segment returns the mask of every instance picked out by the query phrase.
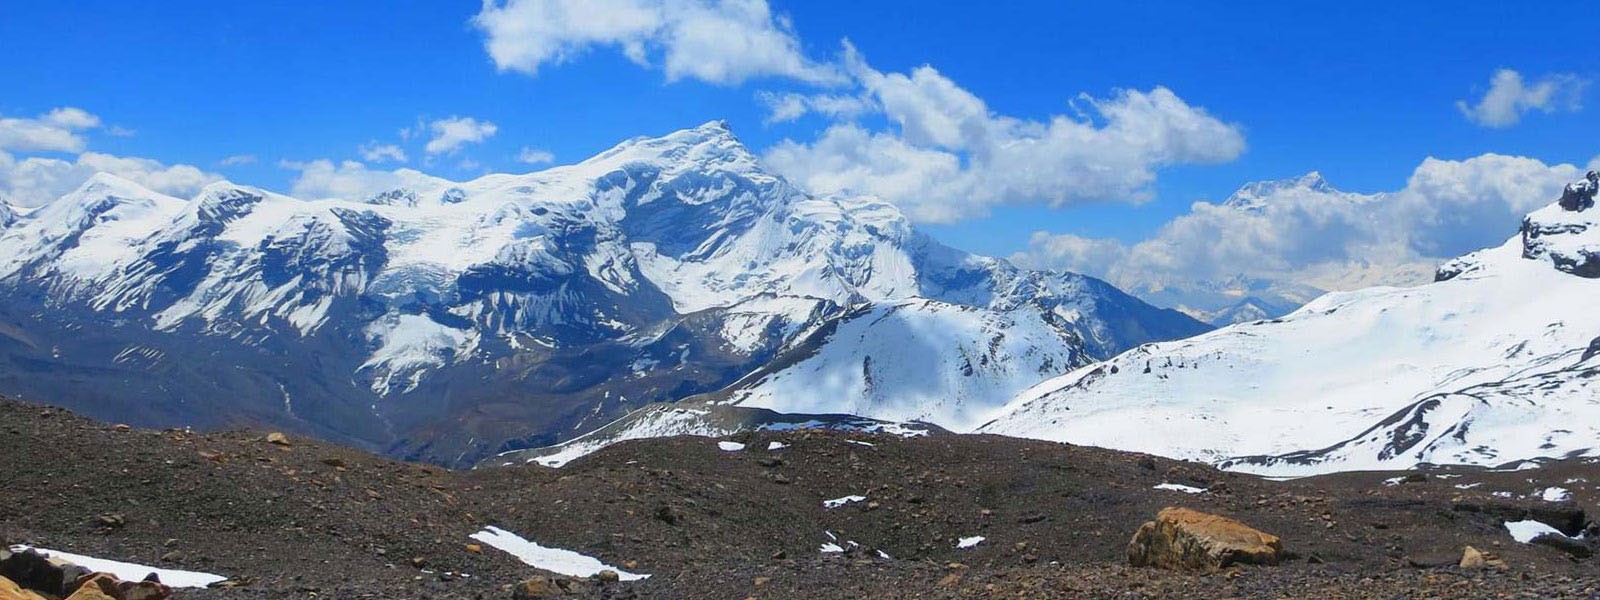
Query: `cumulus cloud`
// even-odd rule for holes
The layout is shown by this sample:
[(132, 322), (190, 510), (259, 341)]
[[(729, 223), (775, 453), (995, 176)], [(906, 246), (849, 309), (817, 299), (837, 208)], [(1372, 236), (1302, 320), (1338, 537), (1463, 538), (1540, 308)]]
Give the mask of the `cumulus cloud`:
[(1224, 203), (1195, 202), (1188, 213), (1173, 219), (1148, 239), (1129, 244), (1113, 240), (1036, 232), (1027, 251), (1012, 258), (1030, 266), (1062, 268), (1104, 277), (1125, 288), (1147, 290), (1193, 282), (1246, 278), (1288, 281), (1328, 290), (1342, 290), (1381, 284), (1411, 284), (1426, 281), (1439, 261), (1485, 247), (1499, 245), (1515, 234), (1522, 215), (1555, 200), (1566, 182), (1579, 178), (1583, 172), (1573, 164), (1548, 165), (1532, 158), (1487, 154), (1463, 160), (1426, 159), (1416, 168), (1401, 191), (1373, 194), (1344, 193), (1330, 187), (1316, 175), (1272, 184), (1247, 186)]
[(387, 161), (398, 162), (404, 162), (408, 159), (405, 152), (400, 146), (393, 144), (380, 144), (374, 141), (362, 146), (358, 150), (363, 159), (370, 162), (383, 162)]
[(361, 162), (348, 160), (336, 163), (328, 158), (302, 162), (286, 161), (280, 162), (281, 167), (299, 172), (291, 184), (291, 195), (302, 199), (318, 199), (333, 198), (358, 201), (369, 198), (377, 194), (401, 188), (424, 189), (449, 184), (445, 180), (411, 169), (399, 169), (391, 171), (370, 169)]
[(526, 146), (524, 146), (516, 157), (516, 161), (531, 165), (536, 165), (552, 163), (555, 158), (553, 154), (547, 151), (541, 150)]
[(472, 22), (485, 36), (485, 46), (497, 69), (535, 75), (545, 65), (558, 64), (596, 48), (614, 48), (639, 65), (660, 67), (670, 81), (692, 78), (715, 84), (735, 84), (754, 77), (779, 77), (812, 83), (835, 83), (842, 79), (834, 68), (807, 59), (788, 19), (773, 13), (766, 0), (487, 0)]
[(6, 117), (0, 116), (0, 150), (58, 152), (81, 152), (87, 144), (82, 132), (100, 127), (100, 118), (79, 108), (63, 107), (33, 118)]
[(1499, 69), (1492, 76), (1489, 88), (1482, 98), (1475, 103), (1464, 100), (1457, 101), (1458, 110), (1470, 121), (1489, 128), (1504, 128), (1516, 125), (1525, 113), (1535, 110), (1550, 114), (1558, 110), (1575, 111), (1579, 109), (1581, 95), (1588, 82), (1573, 74), (1553, 74), (1528, 83), (1519, 72), (1509, 69)]
[(134, 157), (125, 157), (95, 152), (83, 152), (71, 160), (45, 157), (18, 157), (0, 151), (0, 193), (8, 202), (21, 206), (41, 206), (78, 187), (95, 173), (106, 172), (126, 178), (158, 192), (181, 197), (192, 195), (207, 184), (220, 180), (220, 176), (189, 165), (167, 165), (153, 159)]
[(427, 125), (432, 136), (423, 148), (427, 154), (432, 155), (455, 152), (466, 144), (482, 142), (495, 134), (499, 128), (494, 124), (469, 117), (451, 117), (433, 121)]
[[(1245, 150), (1241, 129), (1189, 104), (1167, 88), (1118, 91), (1107, 97), (1078, 96), (1072, 104), (1076, 113), (1035, 120), (995, 114), (983, 100), (928, 65), (904, 73), (883, 73), (872, 68), (847, 45), (846, 62), (871, 110), (887, 118), (898, 130), (870, 130), (855, 122), (836, 122), (812, 142), (782, 141), (765, 153), (764, 161), (793, 180), (817, 193), (849, 192), (874, 195), (896, 203), (914, 219), (930, 222), (949, 222), (985, 214), (993, 205), (1033, 203), (1060, 206), (1083, 201), (1106, 200), (1138, 202), (1149, 198), (1157, 170), (1170, 165), (1229, 162)], [(787, 120), (829, 104), (832, 100), (773, 96), (774, 120)]]

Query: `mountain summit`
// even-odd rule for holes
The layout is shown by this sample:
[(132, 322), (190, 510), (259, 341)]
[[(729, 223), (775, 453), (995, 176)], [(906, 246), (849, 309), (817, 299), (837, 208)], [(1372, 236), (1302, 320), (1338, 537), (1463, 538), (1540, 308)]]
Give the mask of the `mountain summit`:
[[(945, 247), (915, 229), (894, 206), (868, 197), (814, 197), (767, 172), (721, 121), (655, 138), (635, 138), (580, 163), (522, 175), (496, 174), (461, 183), (426, 177), (366, 198), (303, 200), (223, 181), (188, 199), (169, 197), (105, 174), (0, 229), (0, 359), (20, 367), (0, 373), (0, 391), (63, 404), (103, 418), (155, 426), (264, 424), (444, 464), (466, 464), (489, 452), (571, 439), (643, 404), (718, 392), (781, 357), (792, 362), (824, 345), (882, 382), (909, 381), (928, 371), (963, 374), (900, 389), (886, 385), (840, 391), (863, 395), (837, 400), (896, 407), (928, 395), (981, 393), (965, 406), (995, 406), (1035, 381), (1151, 341), (1181, 338), (1209, 328), (1176, 312), (1153, 308), (1100, 281), (1072, 274), (1035, 272)], [(833, 336), (880, 322), (886, 314), (905, 321), (897, 330), (904, 343), (974, 349), (929, 354), (925, 363), (894, 362), (891, 350)], [(976, 350), (1030, 355), (998, 377)]]

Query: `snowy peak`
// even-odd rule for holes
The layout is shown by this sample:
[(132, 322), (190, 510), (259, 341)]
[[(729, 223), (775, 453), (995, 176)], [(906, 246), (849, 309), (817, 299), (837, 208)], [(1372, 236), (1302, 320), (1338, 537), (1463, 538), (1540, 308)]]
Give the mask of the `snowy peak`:
[(1318, 171), (1312, 171), (1302, 176), (1278, 180), (1254, 182), (1245, 185), (1237, 190), (1224, 201), (1223, 205), (1241, 209), (1249, 209), (1258, 208), (1272, 197), (1285, 193), (1306, 194), (1335, 194), (1340, 192), (1329, 184)]
[(1184, 340), (1147, 345), (1036, 386), (1017, 396), (1000, 416), (981, 431), (1140, 451), (1212, 462), (1224, 467), (1273, 475), (1293, 476), (1352, 470), (1405, 469), (1422, 463), (1496, 465), (1531, 459), (1600, 455), (1600, 386), (1593, 385), (1600, 345), (1600, 315), (1591, 302), (1599, 293), (1597, 211), (1552, 205), (1527, 215), (1521, 235), (1498, 247), (1472, 253), (1442, 266), (1437, 282), (1412, 288), (1380, 287), (1328, 294), (1281, 318), (1243, 323)]

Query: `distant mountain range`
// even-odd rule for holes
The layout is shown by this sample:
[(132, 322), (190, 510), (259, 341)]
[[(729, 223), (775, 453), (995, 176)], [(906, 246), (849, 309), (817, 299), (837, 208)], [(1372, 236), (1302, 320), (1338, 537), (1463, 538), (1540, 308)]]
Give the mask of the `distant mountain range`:
[[(778, 362), (726, 389), (676, 406), (641, 411), (567, 445), (512, 453), (495, 460), (559, 464), (615, 441), (656, 435), (661, 431), (723, 435), (733, 431), (792, 426), (754, 411), (769, 409), (814, 415), (813, 422), (834, 427), (890, 427), (880, 422), (848, 422), (830, 412), (889, 421), (924, 421), (950, 430), (1062, 441), (1208, 462), (1226, 468), (1282, 477), (1343, 471), (1406, 469), (1425, 463), (1521, 467), (1534, 460), (1600, 456), (1600, 305), (1600, 210), (1567, 211), (1554, 204), (1526, 216), (1518, 235), (1504, 244), (1441, 265), (1433, 283), (1410, 288), (1381, 287), (1325, 295), (1282, 317), (1266, 318), (1272, 309), (1241, 303), (1252, 319), (1187, 339), (1148, 344), (1034, 385), (1001, 406), (984, 390), (951, 395), (949, 357), (929, 358), (898, 333), (906, 324), (836, 331), (837, 348), (817, 344), (800, 360)], [(878, 364), (877, 345), (904, 348), (905, 362), (940, 365), (908, 378), (889, 381), (852, 373), (851, 368)], [(955, 345), (963, 357), (1003, 356), (1018, 372), (1031, 369), (1038, 354), (1018, 354), (1007, 338), (990, 355)], [(939, 389), (941, 394), (900, 395), (907, 405), (872, 395), (884, 386)], [(1000, 369), (987, 378), (1008, 387), (1012, 372)], [(872, 313), (888, 319), (892, 309), (879, 307)]]
[(945, 247), (915, 229), (894, 206), (869, 198), (811, 196), (766, 171), (720, 122), (659, 137), (633, 139), (584, 162), (524, 175), (490, 175), (466, 183), (431, 179), (364, 198), (304, 200), (230, 183), (213, 184), (189, 200), (169, 197), (103, 173), (49, 205), (25, 211), (0, 204), (0, 393), (64, 405), (103, 419), (150, 426), (260, 425), (299, 431), (407, 458), (460, 466), (496, 452), (568, 441), (648, 404), (694, 397), (727, 399), (781, 411), (831, 410), (974, 425), (1030, 385), (1151, 342), (1191, 337), (1211, 327), (1176, 311), (1156, 308), (1090, 276), (1036, 271)]

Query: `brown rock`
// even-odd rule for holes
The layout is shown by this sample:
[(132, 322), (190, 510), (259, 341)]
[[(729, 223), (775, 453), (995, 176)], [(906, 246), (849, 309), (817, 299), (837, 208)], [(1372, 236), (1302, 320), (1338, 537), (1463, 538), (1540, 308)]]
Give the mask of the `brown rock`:
[(1506, 563), (1493, 554), (1483, 552), (1471, 546), (1465, 546), (1459, 567), (1463, 569), (1483, 569), (1492, 568), (1503, 569), (1507, 568)]
[(565, 594), (564, 590), (559, 587), (549, 577), (537, 576), (518, 583), (513, 589), (512, 600), (534, 600), (559, 597)]
[(620, 581), (620, 575), (617, 571), (608, 569), (599, 571), (596, 575), (596, 579), (601, 582), (608, 583), (612, 583)]
[(120, 594), (119, 589), (119, 579), (107, 573), (95, 573), (83, 581), (76, 590), (65, 600), (118, 600)]
[(146, 580), (137, 582), (122, 582), (119, 586), (119, 590), (122, 600), (164, 600), (171, 595), (171, 588), (153, 580)]
[(45, 600), (43, 597), (31, 591), (23, 589), (13, 581), (4, 577), (0, 577), (0, 600)]
[(1277, 564), (1282, 557), (1282, 544), (1277, 536), (1265, 533), (1228, 518), (1183, 508), (1169, 507), (1160, 512), (1155, 520), (1142, 525), (1134, 535), (1128, 546), (1128, 559), (1133, 566), (1152, 566), (1171, 569), (1215, 571), (1237, 564)]
[(285, 434), (278, 432), (271, 432), (266, 435), (265, 440), (268, 443), (286, 447), (291, 446), (290, 442)]
[(482, 546), (478, 544), (466, 544), (465, 548), (467, 552), (475, 554), (481, 554), (483, 550)]

